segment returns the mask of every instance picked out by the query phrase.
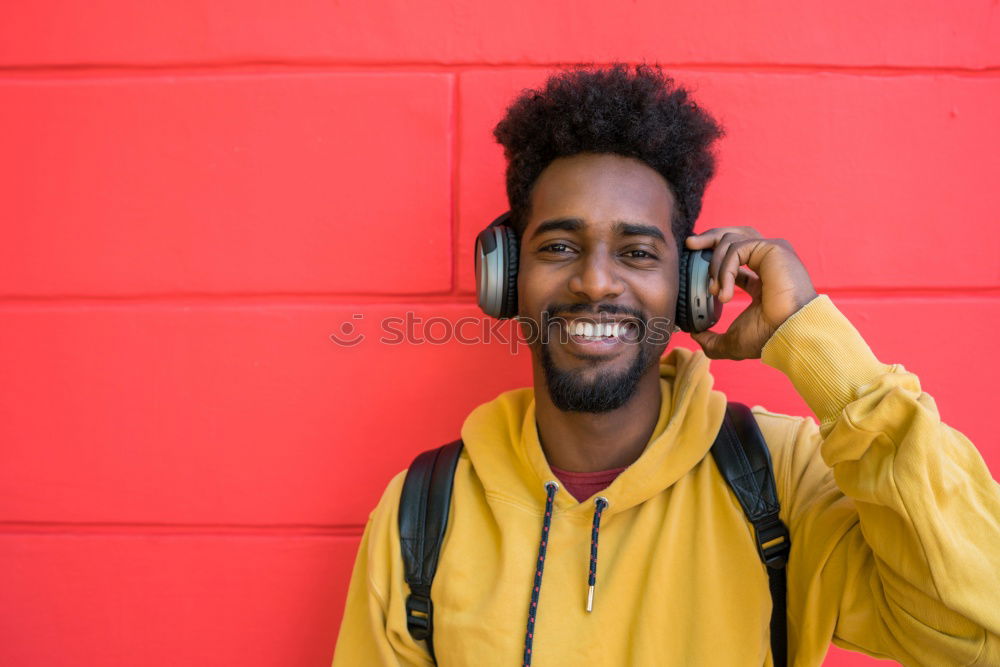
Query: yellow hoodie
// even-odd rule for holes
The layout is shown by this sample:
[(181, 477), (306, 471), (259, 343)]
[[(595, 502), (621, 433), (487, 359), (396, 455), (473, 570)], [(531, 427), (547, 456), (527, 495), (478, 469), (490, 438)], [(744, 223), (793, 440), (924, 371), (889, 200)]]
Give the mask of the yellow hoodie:
[[(791, 531), (788, 603), (789, 665), (820, 665), (830, 643), (912, 665), (1000, 665), (1000, 488), (968, 438), (941, 422), (933, 400), (903, 366), (881, 364), (852, 325), (823, 294), (788, 319), (765, 344), (761, 360), (785, 373), (820, 420), (779, 415), (754, 405), (753, 412), (771, 451), (783, 520)], [(595, 496), (579, 503), (562, 487), (555, 494), (533, 637), (532, 664), (538, 667), (573, 665), (772, 665), (769, 642), (771, 602), (766, 571), (756, 551), (752, 528), (708, 453), (722, 421), (727, 397), (714, 389), (705, 354), (676, 347), (660, 363), (662, 402), (658, 423), (642, 455), (600, 493), (610, 501), (601, 518), (593, 612), (586, 612)], [(460, 431), (465, 444), (455, 476), (451, 514), (433, 587), (435, 653), (441, 666), (521, 665), (546, 501), (545, 481), (555, 480), (537, 437), (532, 388), (506, 392), (471, 412)], [(333, 662), (336, 667), (432, 664), (424, 641), (413, 641), (406, 628), (404, 605), (407, 594), (398, 536), (397, 512), (404, 472), (394, 477), (369, 519), (359, 549)]]

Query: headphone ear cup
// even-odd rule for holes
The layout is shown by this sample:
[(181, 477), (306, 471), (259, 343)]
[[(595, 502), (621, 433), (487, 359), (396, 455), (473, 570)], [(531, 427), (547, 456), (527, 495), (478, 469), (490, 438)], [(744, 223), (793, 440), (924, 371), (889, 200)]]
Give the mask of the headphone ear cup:
[(506, 282), (502, 300), (500, 319), (513, 318), (517, 313), (518, 307), (517, 282), (519, 262), (519, 246), (517, 236), (514, 230), (506, 225), (501, 225), (504, 248), (504, 265)]
[(474, 249), (477, 299), (479, 306), (487, 315), (501, 319), (513, 317), (517, 314), (517, 282), (519, 247), (517, 236), (513, 228), (506, 224), (510, 216), (509, 211), (502, 214), (477, 235)]
[(681, 330), (690, 333), (694, 333), (708, 330), (719, 321), (723, 307), (717, 296), (709, 293), (709, 269), (712, 256), (712, 250), (703, 249), (694, 251), (683, 251), (680, 262), (680, 275), (678, 285), (678, 302), (677, 323)]
[(676, 315), (675, 317), (677, 326), (683, 331), (687, 333), (691, 333), (690, 296), (689, 292), (690, 274), (690, 262), (691, 252), (685, 249), (681, 249), (679, 260), (679, 268), (678, 291)]

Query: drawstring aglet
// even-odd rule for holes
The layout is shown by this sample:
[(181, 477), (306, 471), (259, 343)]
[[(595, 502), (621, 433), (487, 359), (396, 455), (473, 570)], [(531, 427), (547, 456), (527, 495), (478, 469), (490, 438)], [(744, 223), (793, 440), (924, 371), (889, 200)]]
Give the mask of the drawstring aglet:
[(586, 610), (588, 613), (592, 612), (593, 604), (594, 591), (596, 583), (597, 561), (598, 540), (600, 521), (603, 512), (610, 504), (607, 498), (603, 496), (597, 496), (595, 499), (595, 511), (593, 516), (593, 520), (590, 567), (588, 583), (588, 594)]

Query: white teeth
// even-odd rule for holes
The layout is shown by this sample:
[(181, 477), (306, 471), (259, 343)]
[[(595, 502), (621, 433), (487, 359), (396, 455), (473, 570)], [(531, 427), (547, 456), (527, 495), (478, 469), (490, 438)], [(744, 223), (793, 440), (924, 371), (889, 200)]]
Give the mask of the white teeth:
[(571, 332), (573, 335), (591, 338), (596, 338), (617, 337), (624, 332), (627, 325), (618, 322), (608, 323), (602, 323), (574, 322)]

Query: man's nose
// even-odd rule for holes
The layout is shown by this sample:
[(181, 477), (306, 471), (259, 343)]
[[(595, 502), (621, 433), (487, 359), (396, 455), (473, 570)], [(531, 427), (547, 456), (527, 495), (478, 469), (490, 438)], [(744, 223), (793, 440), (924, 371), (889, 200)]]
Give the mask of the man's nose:
[(602, 252), (592, 252), (584, 255), (577, 263), (577, 268), (569, 281), (569, 288), (575, 295), (586, 297), (589, 301), (596, 302), (619, 296), (624, 291), (624, 285), (618, 273), (618, 268), (613, 258)]

